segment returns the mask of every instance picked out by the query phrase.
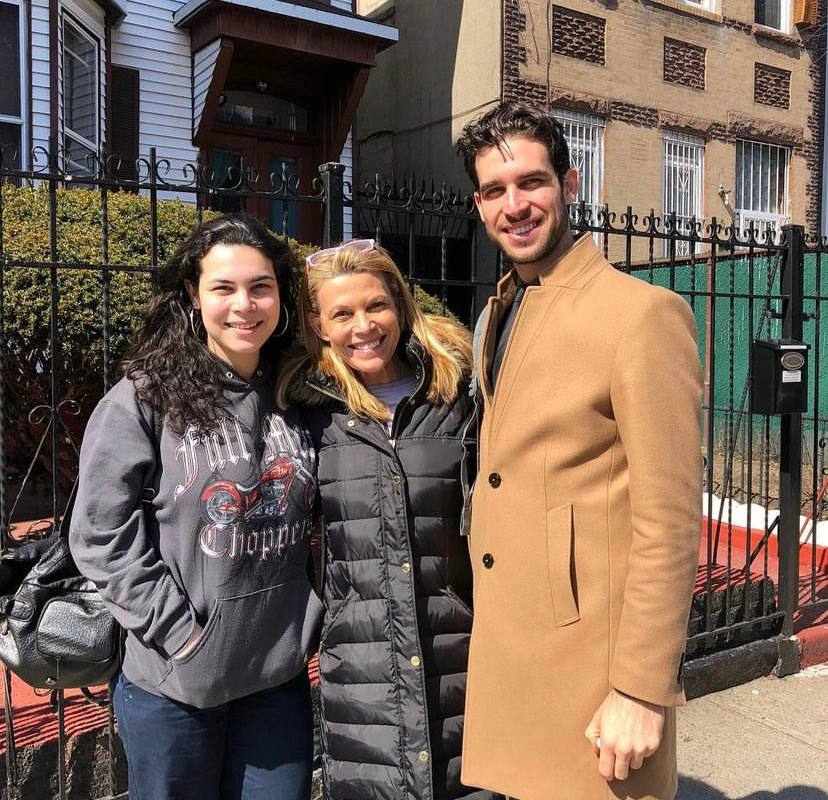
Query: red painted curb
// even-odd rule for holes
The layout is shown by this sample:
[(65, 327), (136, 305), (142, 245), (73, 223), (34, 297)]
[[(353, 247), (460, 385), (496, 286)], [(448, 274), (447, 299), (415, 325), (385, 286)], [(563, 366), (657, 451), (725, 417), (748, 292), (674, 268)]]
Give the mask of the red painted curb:
[(800, 644), (800, 664), (802, 668), (828, 663), (828, 624), (822, 624), (801, 630), (795, 635)]
[[(723, 522), (719, 524), (714, 520), (710, 520), (709, 525), (712, 536), (719, 530), (722, 550), (726, 550), (727, 535), (729, 531), (732, 547), (740, 548), (743, 553), (749, 541), (751, 552), (762, 540), (764, 535), (762, 530), (753, 527), (750, 532), (744, 527), (733, 525)], [(810, 539), (801, 544), (799, 554), (800, 569), (809, 571), (814, 563), (818, 575), (828, 575), (828, 546), (814, 545)], [(778, 542), (776, 536), (769, 536), (767, 543), (768, 557), (778, 561)], [(702, 518), (702, 536), (706, 536), (708, 529), (708, 518)]]

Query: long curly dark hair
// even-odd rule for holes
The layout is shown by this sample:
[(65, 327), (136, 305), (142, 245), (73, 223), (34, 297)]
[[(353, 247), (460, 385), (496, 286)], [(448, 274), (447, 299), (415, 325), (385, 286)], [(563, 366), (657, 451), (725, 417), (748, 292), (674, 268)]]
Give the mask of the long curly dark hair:
[(280, 335), (272, 335), (261, 349), (260, 360), (275, 364), (280, 351), (289, 348), (295, 337), (295, 279), (297, 259), (287, 243), (274, 237), (259, 221), (245, 214), (227, 214), (198, 225), (163, 267), (160, 274), (161, 290), (148, 305), (143, 321), (122, 364), (123, 373), (134, 383), (139, 400), (164, 414), (171, 427), (180, 435), (192, 423), (202, 432), (212, 428), (226, 402), (221, 388), (226, 365), (208, 351), (204, 330), (197, 336), (191, 323), (192, 302), (185, 283), (197, 286), (201, 271), (201, 260), (217, 244), (249, 246), (257, 250), (273, 264), (279, 290), (282, 319), (286, 313), (290, 322), (286, 331), (279, 325)]

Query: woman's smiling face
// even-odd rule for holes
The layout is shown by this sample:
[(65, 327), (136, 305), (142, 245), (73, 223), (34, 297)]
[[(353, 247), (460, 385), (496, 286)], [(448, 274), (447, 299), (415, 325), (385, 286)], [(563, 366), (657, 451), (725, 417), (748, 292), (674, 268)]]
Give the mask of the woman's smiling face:
[(393, 297), (385, 281), (380, 275), (370, 272), (355, 272), (337, 276), (323, 281), (317, 293), (319, 314), (314, 316), (314, 326), (320, 338), (329, 345), (357, 375), (366, 386), (391, 382), (400, 376), (400, 367), (396, 353), (401, 334), (400, 315)]
[(195, 308), (199, 309), (207, 334), (207, 349), (232, 366), (242, 378), (250, 379), (257, 368), (261, 348), (276, 329), (280, 315), (280, 296), (273, 265), (263, 253), (247, 245), (215, 244), (201, 259), (199, 280), (197, 286), (188, 286)]

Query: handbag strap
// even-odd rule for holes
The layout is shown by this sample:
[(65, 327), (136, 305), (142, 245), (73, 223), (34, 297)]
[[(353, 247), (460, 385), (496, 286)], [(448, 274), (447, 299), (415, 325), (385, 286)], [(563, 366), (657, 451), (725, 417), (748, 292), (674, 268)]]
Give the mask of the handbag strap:
[(79, 478), (76, 476), (59, 526), (59, 534), (61, 538), (68, 539), (70, 525), (78, 488)]

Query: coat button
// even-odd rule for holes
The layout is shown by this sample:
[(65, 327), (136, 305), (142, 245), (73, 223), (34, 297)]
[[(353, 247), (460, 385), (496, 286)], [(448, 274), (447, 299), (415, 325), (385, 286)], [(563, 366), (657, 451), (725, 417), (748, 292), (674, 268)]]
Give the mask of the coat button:
[(408, 562), (404, 562), (401, 566), (401, 570), (406, 574), (411, 572), (411, 564)]
[(421, 665), (421, 661), (420, 657), (415, 655), (416, 656), (411, 657), (410, 662), (413, 667), (417, 668)]
[(489, 475), (488, 479), (489, 483), (492, 488), (498, 488), (501, 484), (502, 480), (500, 474), (496, 472), (494, 472)]
[(427, 763), (429, 760), (429, 755), (427, 751), (420, 751), (419, 756), (418, 754), (419, 761), (423, 763)]
[(347, 424), (347, 427), (352, 428), (356, 425), (355, 420), (351, 419), (349, 419), (346, 424)]
[(482, 562), (485, 568), (490, 569), (493, 567), (494, 561), (494, 556), (490, 553), (485, 553), (482, 558)]

